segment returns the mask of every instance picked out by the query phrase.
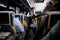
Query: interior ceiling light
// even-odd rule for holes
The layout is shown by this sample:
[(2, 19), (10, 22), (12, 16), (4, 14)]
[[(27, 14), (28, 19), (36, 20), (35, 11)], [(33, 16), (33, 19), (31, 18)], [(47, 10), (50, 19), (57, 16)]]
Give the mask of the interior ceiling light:
[(6, 7), (8, 6), (3, 5), (5, 4), (0, 4), (0, 6), (7, 8)]

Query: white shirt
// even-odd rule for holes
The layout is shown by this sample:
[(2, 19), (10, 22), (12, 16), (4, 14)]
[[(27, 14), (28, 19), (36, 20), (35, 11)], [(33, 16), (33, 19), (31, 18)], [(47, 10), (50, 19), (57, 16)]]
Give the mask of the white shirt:
[(24, 28), (19, 20), (19, 18), (17, 17), (13, 17), (13, 22), (16, 27), (17, 28), (22, 32), (24, 32)]

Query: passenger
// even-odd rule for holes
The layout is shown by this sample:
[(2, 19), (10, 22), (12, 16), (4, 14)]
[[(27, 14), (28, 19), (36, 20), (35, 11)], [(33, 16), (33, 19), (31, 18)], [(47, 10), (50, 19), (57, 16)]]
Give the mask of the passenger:
[(57, 25), (54, 25), (45, 37), (40, 40), (60, 40), (60, 20), (55, 24)]
[(30, 25), (32, 22), (32, 18), (30, 17), (28, 17), (28, 26), (26, 31), (25, 40), (28, 40), (28, 35), (30, 31)]
[[(13, 16), (13, 23), (19, 31), (19, 32), (17, 33), (18, 36), (20, 36), (20, 32), (22, 33), (23, 36), (23, 33), (25, 33), (25, 31), (24, 28), (21, 23), (19, 19), (19, 17), (15, 17)], [(20, 40), (17, 38), (18, 40)], [(19, 34), (19, 35), (18, 34)]]
[[(14, 39), (14, 36), (13, 35), (8, 38), (7, 40), (16, 40), (20, 40), (20, 34), (21, 36), (20, 31), (24, 37), (23, 33), (25, 33), (24, 28), (19, 20), (19, 17), (15, 17), (13, 13), (12, 16), (13, 14), (13, 23), (18, 30), (19, 30), (16, 35), (17, 35), (16, 39)], [(24, 40), (24, 39), (23, 38), (23, 40)]]
[(24, 28), (21, 23), (19, 19), (19, 17), (13, 17), (13, 23), (16, 27), (16, 29), (17, 27), (19, 31), (24, 32)]

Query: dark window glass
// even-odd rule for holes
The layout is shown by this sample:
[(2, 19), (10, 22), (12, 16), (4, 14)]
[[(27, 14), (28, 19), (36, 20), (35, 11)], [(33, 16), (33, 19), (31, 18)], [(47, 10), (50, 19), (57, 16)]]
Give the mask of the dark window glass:
[(35, 0), (36, 2), (37, 3), (44, 2), (44, 0)]
[(9, 14), (7, 13), (0, 13), (0, 24), (9, 24)]

